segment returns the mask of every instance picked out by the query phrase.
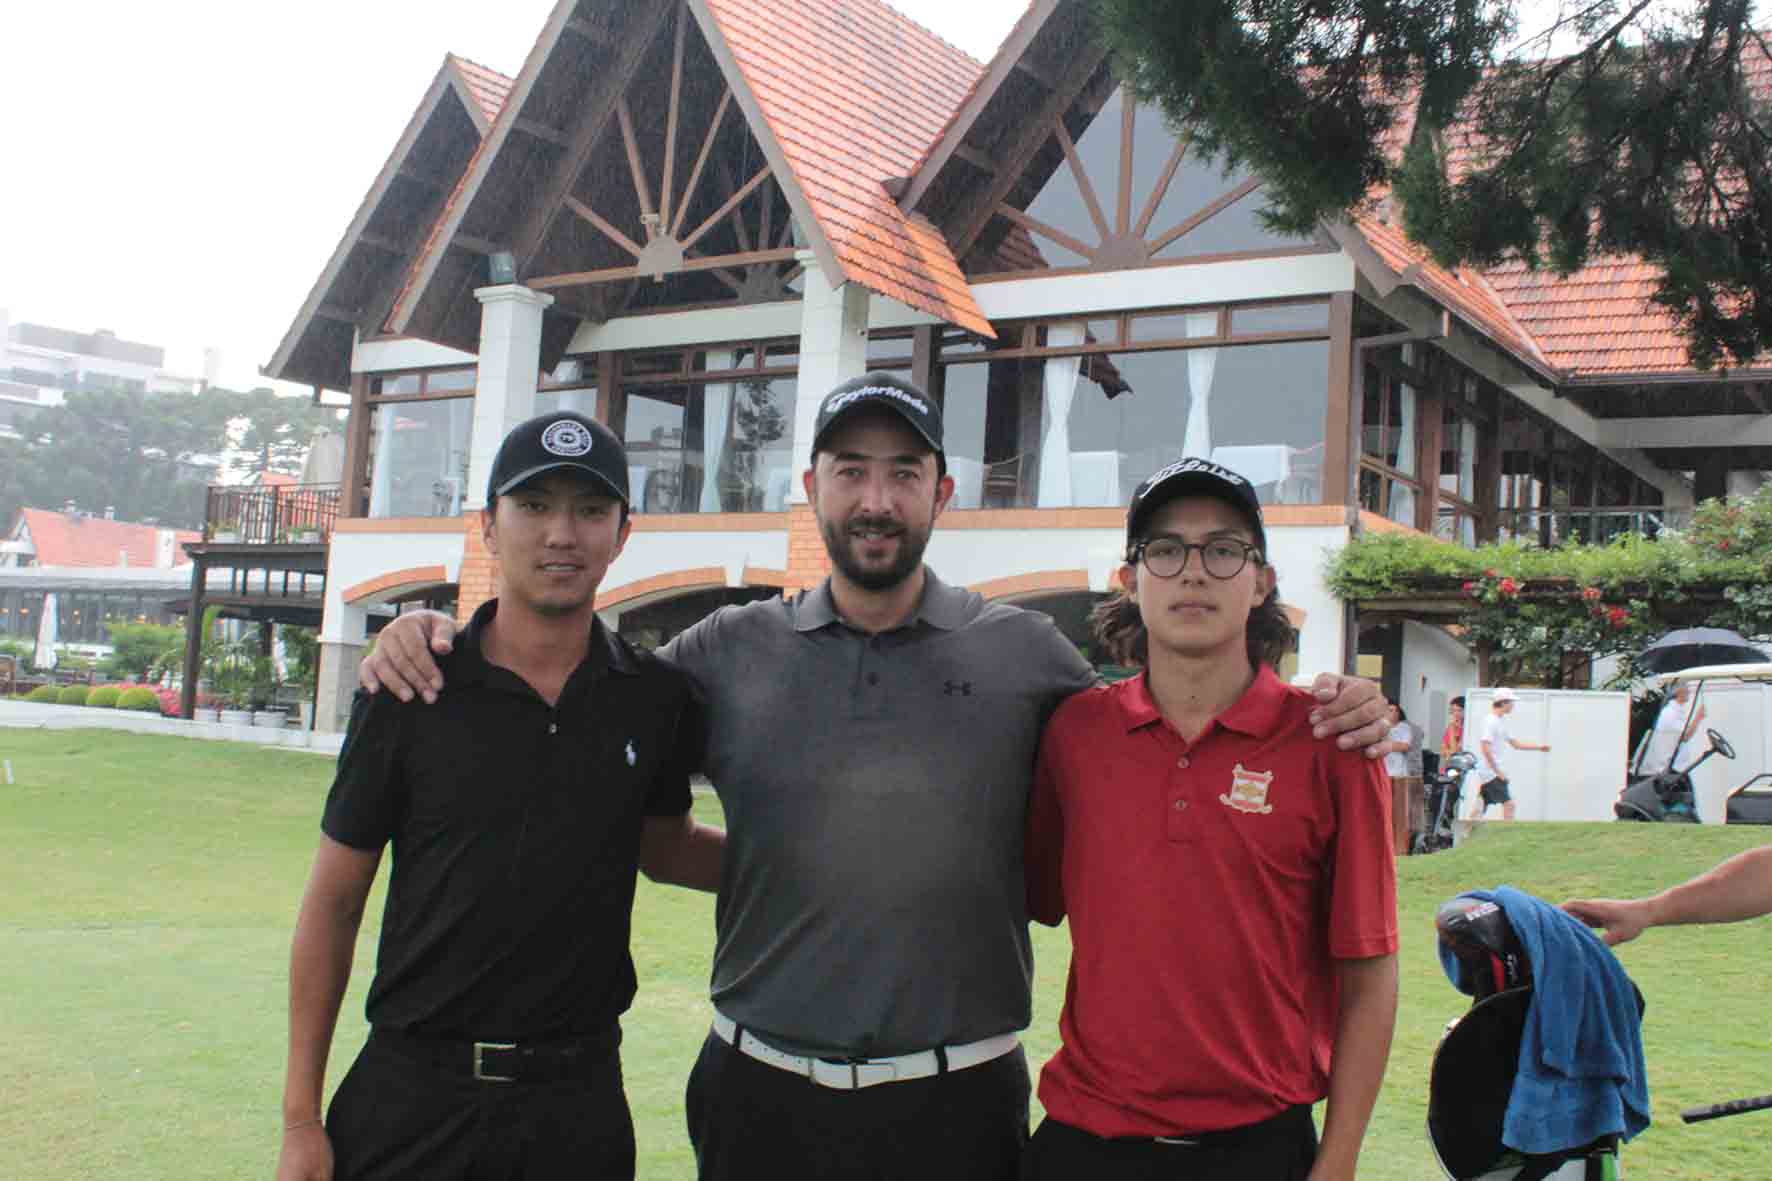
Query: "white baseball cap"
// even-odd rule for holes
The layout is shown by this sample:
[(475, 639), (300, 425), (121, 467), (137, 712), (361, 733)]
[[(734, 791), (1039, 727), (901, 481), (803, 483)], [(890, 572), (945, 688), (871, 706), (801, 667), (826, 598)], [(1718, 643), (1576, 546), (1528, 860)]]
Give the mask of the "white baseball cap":
[(1493, 695), (1492, 701), (1496, 703), (1517, 701), (1517, 695), (1511, 688), (1501, 687), (1496, 690)]

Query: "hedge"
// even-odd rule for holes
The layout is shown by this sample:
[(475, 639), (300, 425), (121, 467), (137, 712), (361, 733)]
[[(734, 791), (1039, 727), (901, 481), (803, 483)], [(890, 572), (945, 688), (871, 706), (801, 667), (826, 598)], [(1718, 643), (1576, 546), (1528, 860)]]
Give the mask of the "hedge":
[(117, 702), (117, 709), (156, 713), (161, 712), (159, 698), (152, 690), (141, 686), (135, 686), (123, 691)]
[(79, 685), (70, 685), (61, 688), (58, 693), (57, 700), (60, 705), (81, 706), (86, 704), (90, 691), (87, 686)]
[(92, 708), (114, 708), (123, 690), (117, 686), (105, 685), (93, 689), (87, 699), (85, 704)]
[(53, 685), (41, 685), (31, 690), (26, 696), (25, 700), (34, 703), (57, 703), (59, 696), (59, 689)]

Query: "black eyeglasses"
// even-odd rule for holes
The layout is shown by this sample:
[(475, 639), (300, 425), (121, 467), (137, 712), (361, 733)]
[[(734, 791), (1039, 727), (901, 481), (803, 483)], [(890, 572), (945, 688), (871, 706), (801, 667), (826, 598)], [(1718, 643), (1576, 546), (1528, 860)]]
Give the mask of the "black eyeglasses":
[(1199, 551), (1205, 574), (1222, 581), (1236, 577), (1251, 560), (1262, 565), (1263, 557), (1257, 546), (1232, 538), (1220, 538), (1201, 543), (1189, 543), (1173, 537), (1157, 537), (1140, 541), (1129, 554), (1131, 564), (1142, 563), (1153, 576), (1166, 579), (1177, 577), (1185, 570), (1192, 552)]

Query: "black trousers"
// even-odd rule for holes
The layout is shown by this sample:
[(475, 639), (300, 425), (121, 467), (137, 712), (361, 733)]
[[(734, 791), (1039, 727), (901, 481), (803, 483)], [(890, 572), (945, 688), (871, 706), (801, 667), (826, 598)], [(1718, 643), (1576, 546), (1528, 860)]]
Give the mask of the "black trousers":
[(1316, 1158), (1317, 1138), (1309, 1106), (1300, 1105), (1255, 1125), (1193, 1137), (1194, 1143), (1172, 1143), (1144, 1138), (1106, 1139), (1049, 1118), (1033, 1134), (1024, 1164), (1022, 1181), (1226, 1181), (1305, 1181)]
[(1024, 1052), (1018, 1048), (990, 1062), (946, 1074), (852, 1090), (833, 1090), (739, 1053), (710, 1032), (688, 1082), (685, 1112), (701, 1181), (757, 1181), (761, 1179), (836, 1181), (1014, 1181), (1027, 1140), (1030, 1087)]
[(615, 1049), (570, 1078), (557, 1081), (511, 1083), (480, 1081), (409, 1057), (372, 1040), (358, 1056), (333, 1097), (325, 1122), (336, 1159), (335, 1181), (539, 1181), (566, 1178), (600, 1181), (632, 1181), (635, 1173), (635, 1142), (631, 1117), (623, 1088), (619, 1054)]

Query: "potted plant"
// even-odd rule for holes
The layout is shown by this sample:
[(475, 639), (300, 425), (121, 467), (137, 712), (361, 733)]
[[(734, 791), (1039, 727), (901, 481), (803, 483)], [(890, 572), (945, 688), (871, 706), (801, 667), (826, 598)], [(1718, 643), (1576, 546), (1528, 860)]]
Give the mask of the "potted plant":
[(282, 728), (286, 723), (285, 711), (275, 704), (277, 684), (271, 660), (260, 655), (254, 659), (251, 665), (247, 692), (252, 711), (251, 724), (259, 728)]

